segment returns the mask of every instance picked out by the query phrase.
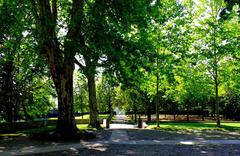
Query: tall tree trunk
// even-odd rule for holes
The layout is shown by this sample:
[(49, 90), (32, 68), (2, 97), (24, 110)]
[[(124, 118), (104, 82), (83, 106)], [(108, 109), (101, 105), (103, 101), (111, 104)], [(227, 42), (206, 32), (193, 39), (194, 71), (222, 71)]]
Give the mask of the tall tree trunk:
[(137, 123), (137, 114), (135, 110), (134, 115), (134, 122)]
[(189, 122), (189, 103), (188, 102), (186, 107), (187, 107), (186, 111), (187, 115), (187, 122)]
[(55, 85), (56, 90), (58, 97), (58, 107), (59, 115), (56, 130), (56, 134), (65, 139), (71, 139), (77, 134), (77, 129), (73, 113), (73, 76), (75, 55), (78, 50), (79, 46), (76, 46), (82, 38), (81, 31), (83, 16), (84, 0), (72, 0), (72, 4), (69, 24), (67, 29), (67, 33), (64, 39), (63, 50), (60, 48), (60, 44), (57, 36), (56, 27), (58, 23), (58, 5), (57, 0), (31, 0), (32, 8), (32, 12), (35, 18), (36, 22), (36, 31), (38, 32), (36, 36), (41, 53), (46, 60)]
[(147, 103), (147, 121), (150, 122), (151, 120), (151, 108), (150, 103)]
[(219, 102), (218, 89), (218, 85), (217, 74), (217, 70), (215, 71), (216, 73), (216, 77), (214, 81), (215, 81), (215, 96), (216, 100), (215, 98), (216, 109), (216, 113), (217, 123), (217, 127), (220, 127), (220, 122), (219, 107)]
[(134, 114), (132, 109), (131, 114), (131, 118), (133, 121), (134, 117)]
[(137, 110), (135, 102), (133, 104), (133, 110), (134, 118), (134, 122), (137, 123)]
[(159, 80), (158, 65), (158, 58), (157, 61), (157, 77), (156, 75), (157, 79), (156, 86), (157, 84), (156, 91), (156, 117), (157, 127), (159, 127)]
[[(220, 127), (219, 109), (219, 102), (218, 87), (219, 84), (218, 79), (218, 58), (217, 47), (216, 34), (217, 31), (215, 27), (214, 26), (212, 37), (213, 35), (213, 47), (214, 61), (213, 72), (214, 72), (213, 76), (215, 87), (215, 105), (216, 109), (217, 123), (217, 127)], [(219, 22), (216, 19), (215, 18), (215, 23)]]
[(205, 112), (204, 111), (204, 106), (202, 105), (204, 105), (202, 101), (201, 105), (202, 117), (202, 121), (204, 121)]
[(80, 105), (82, 120), (83, 118), (83, 97), (82, 92), (83, 92), (81, 87), (80, 96)]
[(3, 90), (4, 96), (3, 98), (5, 102), (5, 115), (6, 113), (5, 120), (8, 122), (12, 122), (14, 121), (13, 112), (14, 110), (13, 105), (14, 107), (13, 100), (13, 69), (14, 71), (13, 63), (13, 59), (11, 58), (10, 60), (5, 63), (3, 70), (4, 70), (3, 79)]
[(77, 131), (78, 131), (76, 125), (74, 117), (73, 104), (73, 76), (74, 64), (67, 64), (64, 69), (59, 70), (55, 70), (50, 68), (52, 74), (54, 78), (54, 81), (58, 97), (58, 109), (59, 115), (56, 128), (56, 134), (57, 134), (64, 138), (72, 138), (76, 137)]
[(112, 93), (111, 94), (112, 91), (110, 86), (109, 89), (109, 93), (108, 106), (109, 116), (112, 117), (112, 97), (111, 99)]
[(87, 75), (88, 83), (89, 100), (90, 116), (90, 125), (93, 127), (100, 128), (100, 124), (98, 114), (97, 104), (96, 95), (95, 77), (95, 74), (93, 73), (91, 73)]

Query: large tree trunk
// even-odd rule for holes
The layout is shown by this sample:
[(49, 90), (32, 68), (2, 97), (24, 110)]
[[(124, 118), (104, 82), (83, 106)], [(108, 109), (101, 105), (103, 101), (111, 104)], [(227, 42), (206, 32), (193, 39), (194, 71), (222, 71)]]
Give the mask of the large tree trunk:
[(219, 107), (219, 101), (218, 90), (218, 86), (217, 73), (217, 69), (216, 72), (216, 77), (214, 81), (215, 81), (215, 96), (216, 100), (215, 98), (216, 109), (216, 113), (217, 123), (217, 127), (220, 127), (220, 122)]
[[(157, 82), (156, 86), (157, 84), (156, 91), (156, 119), (157, 127), (160, 127), (159, 120), (159, 75), (157, 70), (157, 80), (156, 84)], [(158, 66), (158, 58), (157, 60), (157, 68)]]
[(89, 100), (90, 116), (90, 126), (98, 128), (100, 128), (100, 124), (98, 114), (96, 95), (95, 77), (95, 74), (93, 73), (91, 73), (87, 75), (88, 83)]
[(151, 120), (151, 106), (150, 105), (152, 104), (148, 103), (147, 104), (147, 121), (150, 122)]
[(78, 50), (79, 46), (76, 46), (82, 38), (81, 33), (81, 29), (83, 17), (83, 13), (84, 1), (80, 0), (72, 0), (72, 4), (70, 21), (67, 29), (68, 31), (64, 39), (64, 49), (60, 48), (60, 44), (58, 38), (56, 30), (56, 26), (58, 23), (58, 13), (57, 0), (40, 0), (36, 1), (34, 0), (30, 0), (33, 8), (33, 13), (35, 17), (37, 28), (38, 33), (37, 38), (39, 46), (41, 53), (47, 61), (55, 86), (57, 92), (58, 98), (58, 107), (59, 115), (56, 130), (56, 134), (65, 139), (72, 139), (75, 135), (77, 133), (77, 129), (73, 113), (73, 76), (75, 55)]
[(133, 104), (133, 108), (134, 118), (134, 122), (137, 123), (137, 110), (135, 102)]
[(5, 120), (8, 122), (14, 122), (13, 111), (14, 111), (13, 96), (13, 68), (14, 70), (13, 63), (13, 59), (11, 58), (4, 66), (3, 71), (4, 69), (3, 80), (3, 97), (5, 104)]
[(202, 117), (202, 121), (204, 121), (205, 112), (204, 111), (204, 106), (202, 105), (204, 105), (202, 101), (201, 105)]
[(82, 91), (83, 93), (82, 89), (84, 88), (81, 88), (80, 95), (80, 105), (82, 120), (83, 118), (83, 98)]
[(73, 64), (71, 65), (66, 65), (65, 68), (60, 71), (56, 71), (51, 69), (54, 79), (54, 81), (58, 97), (58, 109), (59, 115), (56, 128), (56, 134), (57, 134), (64, 138), (71, 138), (75, 137), (77, 133), (77, 129), (74, 117), (73, 104), (73, 74), (74, 66)]
[(187, 102), (186, 110), (187, 118), (187, 122), (189, 122), (189, 103)]

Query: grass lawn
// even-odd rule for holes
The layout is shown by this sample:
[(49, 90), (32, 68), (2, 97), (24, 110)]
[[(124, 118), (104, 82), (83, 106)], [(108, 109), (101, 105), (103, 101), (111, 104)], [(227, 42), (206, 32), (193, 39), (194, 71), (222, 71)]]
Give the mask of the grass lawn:
[[(84, 115), (83, 114), (83, 118), (82, 117), (82, 116), (78, 116), (74, 118), (77, 119), (85, 119), (89, 119), (89, 114)], [(99, 118), (101, 119), (105, 119), (109, 117), (109, 114), (99, 114)], [(57, 120), (57, 118), (50, 118), (47, 120)]]
[[(32, 129), (28, 129), (20, 131), (18, 131), (14, 133), (12, 133), (0, 134), (0, 137), (9, 137), (24, 136), (31, 134), (35, 134), (39, 133), (48, 132), (54, 131), (55, 127), (56, 126), (46, 126), (44, 127), (36, 128)], [(77, 124), (78, 129), (83, 130), (91, 130), (95, 131), (98, 129), (90, 127), (89, 128), (88, 124)]]
[[(99, 114), (99, 118), (101, 119), (105, 119), (109, 117), (109, 114)], [(89, 114), (87, 114), (83, 116), (83, 119), (89, 119)], [(77, 116), (79, 117), (75, 117), (75, 119), (82, 119), (82, 116)]]
[(235, 131), (239, 131), (240, 129), (240, 123), (235, 123), (237, 122), (231, 123), (226, 123), (222, 122), (220, 128), (216, 127), (216, 123), (204, 122), (188, 122), (190, 123), (184, 122), (160, 122), (160, 127), (158, 128), (156, 127), (156, 123), (148, 123), (148, 129), (152, 129), (167, 130), (173, 131), (184, 130), (220, 130)]

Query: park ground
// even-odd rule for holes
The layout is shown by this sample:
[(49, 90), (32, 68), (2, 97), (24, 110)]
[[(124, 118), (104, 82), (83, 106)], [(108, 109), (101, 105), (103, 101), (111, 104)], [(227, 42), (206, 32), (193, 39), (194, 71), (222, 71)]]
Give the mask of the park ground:
[[(58, 156), (65, 155), (85, 155), (89, 156), (94, 155), (106, 156), (118, 155), (116, 156), (129, 155), (133, 155), (148, 156), (157, 155), (170, 156), (174, 155), (179, 156), (192, 155), (215, 156), (219, 155), (222, 156), (240, 156), (240, 123), (223, 123), (221, 128), (215, 128), (214, 123), (175, 123), (171, 122), (161, 123), (160, 128), (156, 128), (153, 122), (149, 124), (148, 129), (140, 129), (136, 128), (136, 125), (126, 123), (126, 116), (120, 116), (116, 118), (116, 122), (110, 125), (110, 129), (107, 129), (99, 131), (95, 131), (97, 138), (90, 140), (84, 140), (72, 142), (57, 142), (33, 140), (26, 136), (22, 135), (1, 135), (0, 140), (0, 155), (4, 156), (11, 155), (53, 156), (58, 155)], [(84, 128), (84, 124), (81, 128)]]

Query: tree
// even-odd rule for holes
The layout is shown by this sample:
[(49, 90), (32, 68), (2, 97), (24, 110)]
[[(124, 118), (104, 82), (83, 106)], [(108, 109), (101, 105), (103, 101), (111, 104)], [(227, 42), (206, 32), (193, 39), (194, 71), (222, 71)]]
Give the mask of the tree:
[[(102, 0), (97, 0), (88, 2), (84, 14), (84, 24), (87, 26), (82, 29), (83, 37), (82, 48), (79, 54), (79, 60), (77, 63), (80, 67), (84, 74), (88, 80), (89, 95), (90, 117), (90, 125), (98, 127), (99, 126), (96, 93), (96, 89), (95, 78), (97, 71), (97, 67), (108, 68), (112, 69), (117, 66), (121, 61), (123, 57), (127, 57), (132, 54), (133, 51), (138, 51), (134, 48), (137, 48), (135, 40), (131, 37), (135, 32), (140, 30), (144, 28), (146, 24), (150, 19), (148, 11), (154, 8), (149, 0), (141, 1), (114, 1), (106, 2)], [(114, 69), (115, 71), (120, 69)]]
[[(77, 0), (73, 0), (70, 15), (70, 19), (68, 25), (67, 34), (65, 35), (64, 42), (61, 43), (58, 36), (59, 25), (58, 18), (58, 4), (57, 0), (49, 1), (51, 0), (39, 0), (37, 1), (31, 0), (32, 12), (33, 13), (36, 27), (36, 40), (37, 40), (40, 52), (45, 58), (49, 68), (56, 89), (58, 100), (58, 109), (59, 115), (57, 124), (56, 129), (55, 135), (66, 139), (74, 138), (77, 134), (77, 129), (74, 117), (73, 110), (73, 75), (74, 67), (75, 55), (78, 50), (79, 40), (80, 42), (82, 38), (81, 31), (83, 17), (83, 13), (84, 1)], [(62, 10), (64, 6), (60, 6)]]
[(51, 84), (53, 82), (48, 80), (49, 74), (44, 65), (43, 60), (35, 51), (35, 46), (34, 41), (29, 34), (29, 30), (28, 27), (32, 24), (29, 19), (29, 15), (24, 15), (27, 10), (23, 2), (13, 1), (3, 1), (3, 3), (0, 7), (1, 20), (5, 22), (1, 22), (1, 31), (0, 38), (1, 44), (0, 75), (1, 79), (0, 100), (2, 115), (7, 122), (12, 122), (21, 119), (30, 120), (36, 117), (40, 117), (43, 115), (47, 114), (48, 110), (52, 107), (49, 96), (53, 94)]
[[(102, 0), (90, 1), (73, 0), (70, 7), (68, 2), (58, 2), (57, 0), (49, 1), (51, 0), (35, 1), (31, 0), (36, 26), (37, 35), (36, 38), (38, 42), (39, 49), (46, 60), (55, 85), (58, 96), (58, 107), (59, 115), (57, 127), (57, 133), (63, 136), (76, 134), (76, 127), (73, 116), (73, 89), (72, 84), (73, 78), (74, 62), (78, 64), (80, 68), (88, 79), (89, 101), (90, 113), (90, 125), (96, 127), (100, 126), (97, 107), (96, 98), (95, 76), (97, 67), (101, 58), (108, 57), (117, 49), (118, 52), (122, 50), (119, 39), (123, 40), (128, 33), (132, 31), (132, 25), (142, 25), (151, 1), (127, 1), (114, 1), (106, 2)], [(66, 34), (59, 37), (61, 27), (64, 27)], [(76, 53), (84, 60), (84, 64), (75, 58)], [(70, 16), (70, 18), (65, 18), (66, 14)], [(107, 40), (102, 40), (103, 37)], [(69, 13), (67, 9), (71, 10)]]
[[(170, 86), (169, 84), (174, 80), (172, 71), (177, 64), (179, 58), (183, 59), (184, 54), (188, 49), (188, 43), (189, 38), (188, 36), (188, 32), (186, 28), (190, 20), (190, 18), (186, 15), (186, 11), (182, 5), (175, 1), (162, 1), (162, 7), (160, 11), (163, 16), (158, 16), (153, 23), (154, 23), (150, 37), (154, 48), (156, 60), (153, 64), (157, 67), (153, 69), (154, 73), (156, 76), (156, 85), (154, 85), (156, 92), (155, 90), (156, 100), (156, 107), (157, 127), (159, 127), (159, 105), (160, 97), (163, 103), (162, 97), (166, 90)], [(167, 9), (167, 12), (165, 12), (165, 8), (169, 8), (170, 6), (174, 6), (170, 8), (172, 9)], [(151, 88), (153, 85), (152, 85), (148, 87)], [(150, 81), (152, 80), (154, 79), (150, 79)], [(151, 94), (151, 92), (148, 93)]]
[(87, 81), (84, 75), (78, 72), (74, 72), (74, 108), (75, 112), (80, 112), (80, 113), (83, 119), (84, 112), (85, 113), (89, 112), (88, 101), (88, 96), (87, 85)]
[[(234, 27), (239, 24), (234, 19), (229, 22), (233, 24), (234, 29), (229, 29), (229, 24), (228, 26), (229, 21), (222, 21), (220, 16), (221, 14), (222, 8), (224, 8), (225, 4), (223, 1), (217, 1), (214, 0), (206, 2), (201, 2), (201, 7), (199, 4), (199, 11), (200, 15), (204, 18), (200, 21), (195, 21), (198, 26), (199, 31), (197, 31), (199, 36), (197, 41), (200, 45), (196, 43), (195, 47), (198, 47), (201, 54), (205, 59), (206, 63), (208, 67), (208, 71), (211, 76), (214, 83), (215, 93), (215, 98), (217, 125), (219, 128), (220, 124), (219, 92), (220, 76), (221, 76), (220, 69), (221, 62), (222, 62), (229, 57), (229, 54), (234, 53), (236, 44), (236, 40), (237, 36), (235, 36), (231, 33), (238, 31), (238, 27)], [(236, 22), (230, 22), (234, 20)], [(207, 12), (204, 11), (207, 10)]]
[[(21, 45), (23, 28), (21, 27), (23, 23), (20, 21), (23, 20), (22, 13), (23, 12), (17, 12), (16, 9), (15, 3), (4, 1), (2, 5), (0, 7), (0, 15), (1, 19), (0, 30), (1, 31), (0, 36), (0, 54), (1, 58), (0, 63), (1, 67), (0, 68), (1, 76), (0, 74), (1, 80), (0, 99), (2, 110), (4, 110), (4, 115), (7, 122), (13, 122), (17, 119), (14, 117), (17, 111), (17, 107), (15, 102), (14, 101), (14, 91), (15, 93), (14, 86), (14, 72), (16, 67), (15, 66), (14, 61), (17, 51)], [(21, 4), (19, 4), (19, 7), (22, 8)], [(5, 15), (10, 15), (8, 16)]]
[(97, 99), (98, 101), (100, 113), (101, 112), (109, 113), (110, 116), (112, 116), (113, 108), (113, 103), (115, 95), (115, 86), (112, 86), (105, 76), (103, 74), (101, 78), (100, 76), (99, 82), (97, 86)]

